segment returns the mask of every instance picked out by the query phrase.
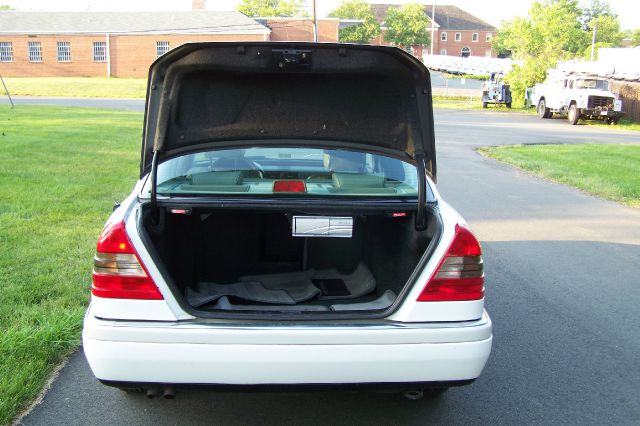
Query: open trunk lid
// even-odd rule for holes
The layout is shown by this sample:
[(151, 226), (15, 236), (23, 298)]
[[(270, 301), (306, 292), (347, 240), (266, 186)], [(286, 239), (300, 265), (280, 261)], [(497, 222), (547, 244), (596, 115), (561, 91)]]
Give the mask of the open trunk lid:
[(294, 146), (308, 146), (362, 150), (379, 153), (416, 164), (435, 180), (436, 170), (430, 78), (428, 70), (417, 59), (400, 49), (380, 46), (336, 44), (253, 42), (197, 43), (183, 45), (162, 56), (152, 64), (149, 77), (141, 162), (141, 177), (151, 171), (154, 155), (157, 162), (198, 150), (261, 145)]

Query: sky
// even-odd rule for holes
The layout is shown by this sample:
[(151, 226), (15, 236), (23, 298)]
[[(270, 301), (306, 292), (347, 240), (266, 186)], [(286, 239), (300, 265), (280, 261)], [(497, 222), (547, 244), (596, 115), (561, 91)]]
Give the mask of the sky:
[[(191, 6), (191, 0), (0, 0), (0, 4), (5, 4), (19, 10), (74, 11), (91, 10), (96, 11), (177, 10), (189, 10)], [(455, 5), (495, 26), (499, 26), (501, 21), (511, 19), (516, 16), (525, 16), (530, 7), (532, 0), (440, 0), (435, 0), (436, 5), (440, 4)], [(640, 28), (640, 0), (609, 0), (612, 10), (618, 14), (622, 29), (631, 29)], [(207, 0), (207, 10), (233, 10), (240, 0)], [(341, 0), (317, 0), (318, 17), (325, 16), (339, 4)], [(370, 3), (405, 3), (411, 0), (374, 0)], [(422, 0), (416, 2), (431, 4), (431, 1)], [(310, 9), (311, 0), (305, 0)]]

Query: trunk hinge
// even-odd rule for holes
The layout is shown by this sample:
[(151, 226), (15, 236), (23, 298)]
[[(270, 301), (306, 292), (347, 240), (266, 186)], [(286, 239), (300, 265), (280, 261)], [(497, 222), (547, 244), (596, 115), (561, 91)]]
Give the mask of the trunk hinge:
[(157, 225), (159, 221), (159, 213), (157, 203), (157, 175), (158, 161), (159, 151), (154, 151), (152, 160), (151, 173), (150, 203), (151, 209), (151, 221), (153, 225)]
[(417, 153), (415, 156), (416, 162), (416, 167), (418, 175), (418, 202), (415, 220), (415, 231), (424, 231), (427, 227), (427, 220), (426, 209), (427, 205), (426, 196), (427, 191), (426, 190), (427, 185), (425, 156), (421, 153)]

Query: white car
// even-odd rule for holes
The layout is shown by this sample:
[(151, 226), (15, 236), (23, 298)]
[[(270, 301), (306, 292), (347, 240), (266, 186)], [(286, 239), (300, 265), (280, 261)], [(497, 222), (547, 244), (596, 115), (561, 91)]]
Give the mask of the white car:
[(417, 59), (399, 49), (380, 46), (298, 43), (204, 43), (184, 45), (160, 57), (150, 68), (139, 180), (130, 196), (116, 208), (102, 231), (96, 250), (91, 302), (84, 321), (83, 348), (94, 376), (107, 385), (169, 396), (181, 385), (296, 387), (337, 385), (394, 388), (416, 398), (425, 388), (439, 391), (473, 382), (481, 373), (492, 349), (492, 324), (484, 308), (484, 278), (480, 244), (461, 216), (438, 195), (430, 79), (428, 71)]

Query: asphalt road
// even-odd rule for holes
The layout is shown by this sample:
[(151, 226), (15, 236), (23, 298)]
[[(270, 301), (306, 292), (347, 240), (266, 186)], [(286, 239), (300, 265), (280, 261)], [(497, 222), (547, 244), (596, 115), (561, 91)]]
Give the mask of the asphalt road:
[(92, 376), (81, 352), (74, 354), (43, 400), (23, 421), (24, 425), (201, 424), (623, 424), (640, 424), (640, 217), (640, 211), (589, 196), (578, 191), (525, 174), (477, 154), (473, 149), (479, 146), (516, 143), (578, 143), (586, 141), (613, 143), (640, 143), (640, 134), (611, 129), (568, 125), (565, 120), (540, 120), (533, 115), (478, 111), (437, 110), (436, 114), (439, 178), (438, 186), (445, 199), (466, 217), (483, 242), (486, 272), (487, 307), (494, 322), (494, 348), (484, 374), (471, 386), (452, 390), (437, 400), (407, 401), (397, 395), (337, 393), (284, 394), (181, 391), (175, 400), (149, 399), (101, 386)]

